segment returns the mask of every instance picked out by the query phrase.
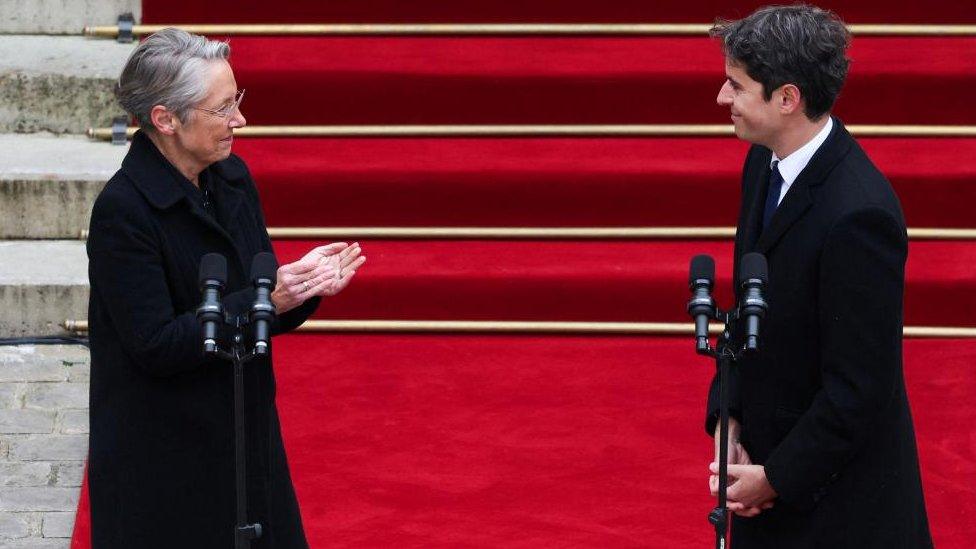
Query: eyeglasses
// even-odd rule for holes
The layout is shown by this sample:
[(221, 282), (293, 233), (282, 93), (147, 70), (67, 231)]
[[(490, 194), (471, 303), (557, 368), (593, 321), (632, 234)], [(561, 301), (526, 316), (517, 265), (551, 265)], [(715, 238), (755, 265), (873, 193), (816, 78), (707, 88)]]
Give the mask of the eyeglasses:
[(220, 118), (227, 118), (233, 115), (233, 114), (239, 107), (243, 99), (245, 90), (238, 91), (233, 102), (228, 103), (216, 110), (194, 107), (194, 109), (199, 110)]

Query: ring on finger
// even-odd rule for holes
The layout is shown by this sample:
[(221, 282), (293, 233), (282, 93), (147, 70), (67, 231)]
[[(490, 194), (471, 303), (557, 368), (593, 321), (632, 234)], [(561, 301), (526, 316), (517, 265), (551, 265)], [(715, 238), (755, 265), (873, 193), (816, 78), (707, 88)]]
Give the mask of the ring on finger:
[(310, 288), (308, 281), (306, 280), (307, 281), (303, 281), (303, 290), (304, 292), (308, 292)]

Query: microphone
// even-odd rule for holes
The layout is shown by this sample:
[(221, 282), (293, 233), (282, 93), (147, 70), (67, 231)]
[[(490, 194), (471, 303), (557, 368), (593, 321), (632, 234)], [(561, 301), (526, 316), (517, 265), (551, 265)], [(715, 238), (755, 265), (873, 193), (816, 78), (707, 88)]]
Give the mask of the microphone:
[(268, 345), (270, 337), (270, 323), (275, 318), (276, 309), (270, 298), (271, 293), (275, 287), (276, 281), (277, 262), (275, 256), (268, 252), (260, 252), (253, 257), (251, 271), (251, 276), (256, 292), (256, 297), (251, 309), (251, 319), (255, 327), (255, 354), (264, 355), (268, 353)]
[(227, 266), (225, 257), (217, 253), (208, 253), (202, 257), (199, 273), (199, 284), (203, 297), (203, 302), (197, 310), (197, 318), (202, 324), (205, 353), (214, 353), (217, 349), (217, 333), (218, 325), (224, 321), (224, 312), (220, 300), (220, 293), (226, 284), (227, 272)]
[(708, 324), (710, 319), (714, 317), (716, 310), (714, 301), (711, 295), (711, 291), (713, 284), (715, 269), (713, 257), (706, 255), (699, 255), (692, 258), (690, 266), (689, 285), (692, 297), (687, 306), (688, 313), (694, 318), (695, 322), (696, 352), (701, 353), (707, 353), (709, 346)]
[(740, 286), (744, 293), (740, 305), (740, 311), (746, 322), (746, 340), (744, 350), (749, 351), (754, 351), (758, 349), (760, 326), (760, 320), (764, 317), (768, 307), (767, 303), (763, 297), (763, 291), (768, 279), (768, 269), (766, 257), (759, 253), (750, 253), (743, 256), (740, 266)]

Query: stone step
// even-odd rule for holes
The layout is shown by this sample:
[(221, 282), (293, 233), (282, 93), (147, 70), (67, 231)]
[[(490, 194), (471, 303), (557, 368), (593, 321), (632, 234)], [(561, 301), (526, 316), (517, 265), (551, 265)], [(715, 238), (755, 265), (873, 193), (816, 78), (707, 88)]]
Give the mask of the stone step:
[(136, 21), (141, 21), (142, 4), (141, 0), (73, 0), (69, 2), (64, 0), (0, 0), (0, 33), (7, 34), (80, 34), (83, 27), (89, 25), (114, 25), (119, 15), (132, 12)]
[(92, 142), (81, 136), (55, 136), (51, 134), (0, 134), (0, 202), (0, 239), (78, 239), (82, 230), (88, 227), (90, 211), (95, 198), (105, 183), (119, 167), (128, 147)]
[(79, 36), (0, 36), (0, 132), (43, 132), (83, 134), (90, 126), (110, 125), (112, 117), (125, 114), (114, 98), (112, 89), (127, 58), (135, 46), (131, 44), (120, 44), (111, 40), (89, 39)]
[(84, 241), (0, 241), (0, 338), (49, 335), (60, 335), (66, 333), (60, 324), (67, 318), (86, 318), (89, 292), (87, 270), (87, 259)]

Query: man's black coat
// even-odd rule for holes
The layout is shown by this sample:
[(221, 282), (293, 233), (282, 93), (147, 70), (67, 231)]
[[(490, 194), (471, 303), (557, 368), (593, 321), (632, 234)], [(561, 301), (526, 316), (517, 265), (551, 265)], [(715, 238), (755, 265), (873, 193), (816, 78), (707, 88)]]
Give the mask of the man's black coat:
[[(753, 145), (745, 162), (735, 253), (736, 268), (744, 254), (755, 251), (766, 255), (769, 264), (768, 313), (762, 325), (761, 352), (738, 363), (732, 382), (733, 415), (742, 421), (742, 442), (754, 463), (763, 464), (769, 481), (779, 495), (775, 507), (752, 519), (734, 518), (732, 529), (733, 548), (919, 549), (931, 546), (920, 478), (913, 427), (903, 379), (902, 350), (904, 268), (908, 245), (901, 207), (890, 185), (836, 118), (831, 134), (794, 182), (765, 230), (760, 228), (770, 171), (771, 150)], [(710, 390), (706, 428), (712, 434), (718, 412), (717, 375)]]
[[(230, 363), (204, 357), (196, 309), (202, 299), (197, 282), (200, 260), (205, 253), (216, 252), (227, 257), (228, 279), (223, 302), (228, 312), (239, 313), (248, 309), (255, 295), (249, 284), (250, 263), (255, 253), (272, 250), (255, 188), (245, 165), (236, 155), (210, 166), (203, 175), (214, 196), (216, 220), (204, 210), (190, 186), (141, 131), (136, 135), (120, 170), (112, 177), (94, 205), (87, 247), (91, 288), (89, 315), (92, 362), (90, 405), (90, 441), (89, 464), (93, 548), (232, 548), (235, 519), (232, 368)], [(253, 547), (297, 548), (307, 546), (283, 448), (275, 402), (275, 382), (270, 359), (247, 363), (245, 380), (249, 519), (263, 523), (266, 534)], [(277, 333), (295, 328), (316, 309), (318, 297), (281, 316), (275, 328)]]

